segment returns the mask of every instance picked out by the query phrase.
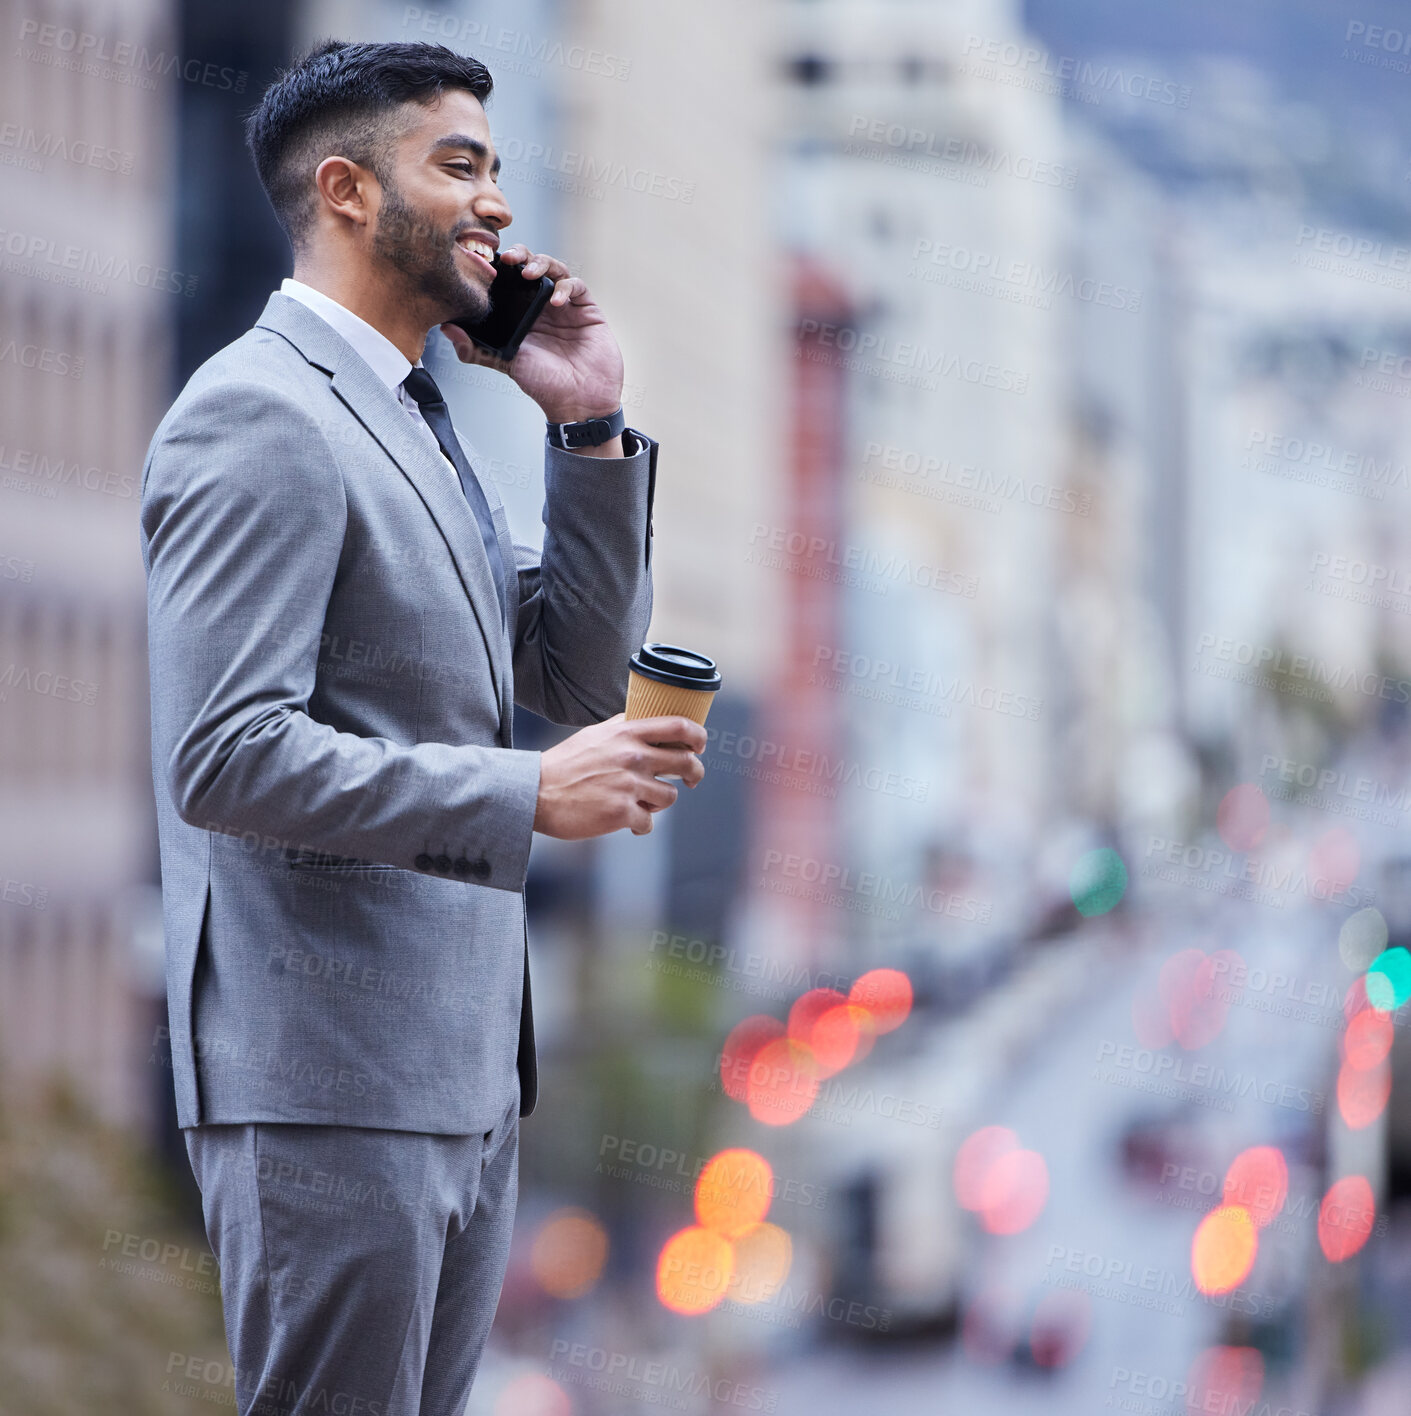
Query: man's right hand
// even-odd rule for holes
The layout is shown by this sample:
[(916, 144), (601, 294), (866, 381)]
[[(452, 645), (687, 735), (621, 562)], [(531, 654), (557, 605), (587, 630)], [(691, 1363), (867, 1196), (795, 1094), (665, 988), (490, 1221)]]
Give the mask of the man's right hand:
[[(610, 833), (626, 826), (639, 836), (652, 831), (652, 813), (670, 806), (678, 796), (675, 784), (656, 780), (661, 775), (677, 775), (691, 788), (703, 778), (704, 768), (698, 755), (707, 745), (706, 728), (690, 719), (675, 715), (627, 720), (622, 713), (583, 729), (541, 754), (541, 775), (533, 830), (558, 839), (579, 840)], [(682, 744), (686, 747), (656, 745), (664, 743)]]

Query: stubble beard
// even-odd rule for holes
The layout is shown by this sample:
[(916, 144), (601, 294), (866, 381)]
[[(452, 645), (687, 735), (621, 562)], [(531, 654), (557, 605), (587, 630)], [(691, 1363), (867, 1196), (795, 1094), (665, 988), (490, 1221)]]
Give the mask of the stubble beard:
[(397, 272), (409, 296), (432, 305), (439, 311), (437, 322), (483, 319), (489, 310), (490, 302), (487, 288), (464, 275), (458, 267), (454, 232), (442, 232), (419, 211), (407, 204), (391, 181), (382, 181), (383, 195), (372, 240), (372, 252)]

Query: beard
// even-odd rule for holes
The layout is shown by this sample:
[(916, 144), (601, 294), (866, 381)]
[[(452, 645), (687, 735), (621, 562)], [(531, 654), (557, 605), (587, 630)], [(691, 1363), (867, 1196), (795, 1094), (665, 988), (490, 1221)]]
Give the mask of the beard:
[(483, 319), (491, 307), (487, 288), (463, 274), (458, 264), (455, 231), (441, 232), (422, 213), (407, 204), (391, 181), (382, 181), (383, 197), (372, 239), (372, 251), (400, 274), (410, 295), (433, 302), (440, 312), (438, 321)]

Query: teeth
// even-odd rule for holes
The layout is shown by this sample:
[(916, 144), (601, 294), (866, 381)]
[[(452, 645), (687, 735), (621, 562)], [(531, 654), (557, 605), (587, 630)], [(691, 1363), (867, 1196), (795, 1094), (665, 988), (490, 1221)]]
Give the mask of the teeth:
[(465, 243), (464, 248), (479, 255), (487, 261), (493, 263), (493, 250), (487, 243), (473, 240)]

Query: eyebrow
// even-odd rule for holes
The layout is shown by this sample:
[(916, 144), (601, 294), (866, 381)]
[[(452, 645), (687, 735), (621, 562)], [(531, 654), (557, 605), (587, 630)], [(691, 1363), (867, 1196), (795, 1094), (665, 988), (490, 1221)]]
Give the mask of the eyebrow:
[[(488, 146), (480, 140), (464, 134), (457, 133), (442, 137), (433, 144), (431, 151), (433, 155), (451, 149), (466, 149), (483, 161), (489, 156)], [(501, 170), (501, 159), (496, 155), (490, 170), (493, 177)]]

